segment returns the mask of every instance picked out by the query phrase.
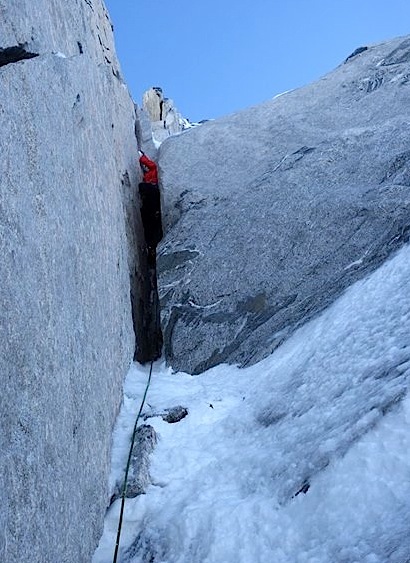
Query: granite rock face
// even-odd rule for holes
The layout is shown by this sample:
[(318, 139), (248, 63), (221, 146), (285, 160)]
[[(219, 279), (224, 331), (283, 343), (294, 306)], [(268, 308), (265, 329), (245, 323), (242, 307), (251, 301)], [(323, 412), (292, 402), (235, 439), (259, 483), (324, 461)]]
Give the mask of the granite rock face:
[(374, 269), (409, 238), (410, 220), (410, 36), (359, 49), (334, 71), (311, 85), (276, 97), (263, 104), (202, 126), (165, 141), (160, 148), (159, 160), (163, 193), (166, 236), (161, 246), (158, 266), (162, 302), (166, 358), (174, 368), (197, 374), (221, 362), (251, 364), (267, 355), (300, 325), (327, 306), (348, 286)]
[(158, 153), (158, 149), (157, 144), (154, 140), (153, 136), (153, 132), (151, 122), (148, 113), (144, 109), (140, 107), (136, 103), (135, 108), (137, 118), (137, 127), (136, 134), (139, 141), (139, 146), (152, 160), (157, 161)]
[(140, 270), (134, 250), (139, 238), (137, 184), (140, 179), (136, 153), (134, 105), (121, 78), (114, 48), (110, 19), (101, 0), (21, 0), (0, 0), (0, 232), (1, 274), (0, 371), (2, 379), (0, 406), (0, 560), (6, 563), (89, 562), (99, 538), (107, 501), (107, 474), (109, 469), (111, 433), (122, 395), (122, 382), (134, 354), (134, 339), (130, 295), (130, 269), (137, 278)]
[[(194, 126), (189, 120), (183, 117), (176, 107), (174, 101), (163, 94), (162, 88), (158, 87), (153, 87), (144, 92), (142, 108), (137, 109), (137, 115), (139, 111), (149, 120), (153, 141), (158, 145), (168, 138)], [(139, 114), (139, 119), (143, 118)]]
[(164, 106), (165, 99), (164, 98), (162, 88), (158, 87), (153, 87), (144, 92), (143, 97), (143, 108), (147, 113), (151, 122), (156, 122), (163, 121), (165, 117)]

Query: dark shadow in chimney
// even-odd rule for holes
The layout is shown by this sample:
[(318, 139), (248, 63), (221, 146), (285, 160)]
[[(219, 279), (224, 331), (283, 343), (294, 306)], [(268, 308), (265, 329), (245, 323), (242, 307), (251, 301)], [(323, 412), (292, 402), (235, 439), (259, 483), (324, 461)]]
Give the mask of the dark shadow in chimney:
[(134, 359), (143, 364), (157, 359), (161, 356), (162, 350), (163, 338), (160, 323), (160, 309), (157, 285), (156, 254), (156, 248), (163, 236), (161, 212), (160, 193), (158, 185), (143, 182), (139, 184), (140, 203), (140, 209), (145, 241), (141, 263), (143, 274), (140, 279), (139, 300), (134, 321), (137, 345)]

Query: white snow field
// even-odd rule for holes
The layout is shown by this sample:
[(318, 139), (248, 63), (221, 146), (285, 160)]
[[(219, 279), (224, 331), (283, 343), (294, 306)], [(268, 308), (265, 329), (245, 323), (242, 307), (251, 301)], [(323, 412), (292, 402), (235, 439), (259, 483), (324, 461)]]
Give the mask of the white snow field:
[[(351, 287), (329, 308), (299, 330), (270, 357), (245, 370), (223, 364), (197, 377), (175, 372), (157, 362), (144, 411), (154, 413), (179, 404), (189, 409), (189, 415), (178, 423), (168, 424), (158, 417), (148, 419), (160, 436), (151, 460), (152, 484), (143, 496), (127, 499), (120, 560), (135, 563), (400, 563), (410, 562), (410, 401), (406, 394), (410, 373), (410, 245), (406, 246), (374, 273)], [(113, 465), (110, 488), (124, 471), (131, 432), (147, 380), (148, 369), (133, 365), (126, 379), (124, 403), (114, 435)], [(92, 562), (108, 563), (113, 557), (120, 502), (116, 501), (107, 514), (104, 533)]]

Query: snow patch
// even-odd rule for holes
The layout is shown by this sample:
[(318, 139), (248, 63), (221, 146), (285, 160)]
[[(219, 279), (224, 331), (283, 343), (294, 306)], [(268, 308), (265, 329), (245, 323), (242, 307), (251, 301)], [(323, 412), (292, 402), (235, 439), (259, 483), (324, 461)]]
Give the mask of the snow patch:
[[(372, 275), (352, 286), (326, 311), (300, 329), (269, 357), (248, 369), (220, 365), (196, 377), (176, 372), (157, 362), (147, 400), (147, 410), (159, 411), (182, 403), (190, 412), (180, 423), (169, 425), (159, 417), (150, 420), (160, 438), (152, 458), (152, 484), (146, 494), (127, 501), (121, 549), (126, 561), (140, 563), (151, 560), (160, 563), (296, 563), (362, 562), (373, 563), (402, 563), (410, 559), (410, 399), (406, 396), (410, 372), (410, 246), (406, 246)], [(147, 369), (133, 364), (124, 387), (124, 404), (115, 429), (110, 488), (123, 470), (133, 422), (146, 383)], [(119, 509), (117, 501), (107, 513), (103, 537), (92, 562), (104, 563), (112, 560)]]

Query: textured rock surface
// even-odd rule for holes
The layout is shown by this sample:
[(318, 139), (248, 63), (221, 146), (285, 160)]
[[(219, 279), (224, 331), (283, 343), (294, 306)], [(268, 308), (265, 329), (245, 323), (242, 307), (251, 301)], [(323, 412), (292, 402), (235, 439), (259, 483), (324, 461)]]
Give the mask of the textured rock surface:
[(152, 87), (143, 94), (143, 106), (141, 111), (146, 114), (151, 124), (152, 136), (157, 143), (161, 143), (170, 136), (177, 134), (188, 128), (193, 126), (187, 119), (184, 119), (176, 107), (172, 99), (164, 97), (161, 87)]
[(171, 424), (179, 422), (187, 416), (188, 416), (188, 409), (178, 404), (177, 406), (164, 409), (164, 411), (160, 412), (151, 412), (144, 415), (144, 420), (160, 416), (164, 421)]
[(134, 345), (130, 301), (129, 263), (136, 277), (138, 270), (131, 248), (138, 234), (134, 233), (137, 178), (134, 106), (119, 74), (108, 14), (100, 0), (26, 0), (19, 2), (0, 0), (0, 189), (1, 317), (0, 328), (2, 389), (0, 403), (0, 560), (6, 563), (89, 562), (100, 535), (107, 498), (107, 476), (112, 425), (120, 403), (123, 377), (132, 359)]
[[(144, 424), (138, 427), (136, 432), (134, 444), (132, 452), (130, 465), (127, 482), (126, 494), (126, 498), (133, 498), (144, 493), (147, 487), (151, 482), (149, 471), (150, 461), (150, 455), (153, 451), (157, 442), (157, 434), (152, 426)], [(124, 484), (122, 481), (116, 485), (113, 495), (111, 499), (111, 503), (120, 498), (121, 498)]]
[(163, 420), (171, 424), (179, 422), (188, 415), (188, 411), (189, 410), (184, 407), (180, 406), (175, 406), (177, 407), (168, 408), (162, 416)]
[(410, 128), (410, 38), (401, 38), (360, 51), (315, 84), (285, 94), (249, 110), (206, 124), (162, 143), (159, 156), (167, 234), (161, 246), (159, 265), (166, 357), (175, 368), (197, 373), (221, 362), (250, 364), (270, 353), (298, 326), (327, 305), (350, 284), (373, 269), (409, 238), (410, 216), (410, 154), (408, 143)]
[(164, 98), (162, 88), (158, 87), (153, 87), (143, 93), (143, 108), (147, 113), (151, 122), (156, 122), (163, 121), (165, 116), (164, 113)]
[(155, 161), (157, 160), (158, 150), (153, 138), (153, 135), (151, 123), (148, 113), (137, 105), (135, 107), (137, 118), (137, 127), (136, 134), (139, 142), (139, 146), (149, 157)]

